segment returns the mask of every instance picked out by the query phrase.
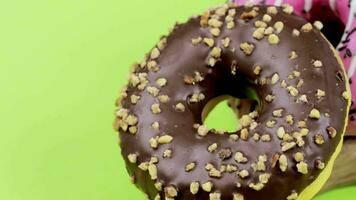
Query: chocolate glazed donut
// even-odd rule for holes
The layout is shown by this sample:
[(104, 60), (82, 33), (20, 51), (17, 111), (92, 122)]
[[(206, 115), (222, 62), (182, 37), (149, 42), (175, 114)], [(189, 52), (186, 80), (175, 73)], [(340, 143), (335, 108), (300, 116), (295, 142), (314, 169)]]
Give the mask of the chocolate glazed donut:
[[(340, 150), (350, 101), (350, 94), (346, 77), (341, 63), (333, 48), (317, 28), (294, 14), (291, 6), (277, 7), (253, 6), (237, 7), (233, 4), (226, 4), (221, 7), (207, 11), (204, 15), (191, 18), (186, 23), (176, 25), (169, 36), (163, 37), (142, 63), (134, 65), (129, 82), (117, 104), (119, 108), (116, 113), (116, 128), (119, 132), (122, 154), (126, 162), (127, 169), (133, 181), (150, 199), (183, 200), (214, 200), (311, 199), (329, 177), (333, 163)], [(242, 99), (253, 98), (250, 91), (257, 93), (258, 104), (256, 110), (241, 117), (240, 121), (242, 129), (232, 133), (207, 129), (203, 124), (204, 118), (217, 101), (225, 96), (231, 96)]]

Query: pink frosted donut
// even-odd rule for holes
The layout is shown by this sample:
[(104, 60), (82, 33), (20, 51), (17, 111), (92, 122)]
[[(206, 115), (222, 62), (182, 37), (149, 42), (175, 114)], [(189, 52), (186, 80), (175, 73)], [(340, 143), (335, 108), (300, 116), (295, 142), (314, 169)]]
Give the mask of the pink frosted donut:
[(243, 5), (247, 3), (261, 4), (281, 6), (281, 5), (286, 4), (293, 6), (295, 13), (304, 17), (309, 21), (313, 22), (317, 20), (322, 21), (325, 25), (323, 31), (326, 36), (335, 47), (339, 53), (342, 59), (350, 79), (352, 95), (352, 105), (350, 110), (349, 123), (347, 130), (347, 134), (356, 134), (356, 72), (356, 59), (355, 55), (356, 49), (356, 0), (232, 0), (239, 5)]

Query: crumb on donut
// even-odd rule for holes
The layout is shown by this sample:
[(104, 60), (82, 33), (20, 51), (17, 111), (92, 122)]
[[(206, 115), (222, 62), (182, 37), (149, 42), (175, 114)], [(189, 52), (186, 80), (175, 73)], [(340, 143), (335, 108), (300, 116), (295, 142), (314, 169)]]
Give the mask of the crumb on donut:
[(165, 193), (167, 197), (171, 197), (172, 198), (177, 196), (178, 194), (178, 193), (177, 189), (173, 186), (168, 186), (164, 188)]
[(159, 95), (158, 98), (159, 102), (164, 103), (168, 103), (169, 99), (168, 95)]
[(202, 125), (200, 125), (197, 130), (198, 134), (198, 135), (202, 136), (206, 136), (209, 131), (209, 130), (206, 126)]
[(267, 24), (265, 22), (258, 20), (254, 22), (255, 27), (258, 28), (266, 28), (267, 26)]
[(313, 27), (311, 23), (307, 23), (301, 27), (301, 31), (304, 32), (310, 32), (313, 28)]
[(298, 194), (299, 193), (293, 192), (287, 197), (287, 200), (294, 200), (298, 199)]
[(194, 162), (192, 162), (188, 164), (185, 166), (185, 171), (188, 172), (189, 172), (195, 169), (196, 165), (196, 163)]
[(267, 7), (267, 13), (270, 14), (276, 15), (278, 12), (276, 7), (274, 6), (271, 6)]
[(161, 144), (168, 144), (172, 142), (173, 138), (172, 136), (168, 135), (162, 135), (164, 136), (160, 136), (158, 139), (158, 143)]
[(205, 95), (201, 93), (195, 93), (189, 98), (189, 102), (192, 103), (197, 103), (205, 99)]
[(296, 52), (297, 51), (291, 51), (289, 54), (289, 58), (290, 60), (294, 60), (294, 59), (298, 58), (298, 56)]
[(242, 179), (247, 178), (249, 176), (249, 172), (246, 170), (241, 170), (238, 174)]
[(232, 21), (231, 21), (227, 23), (227, 28), (229, 29), (233, 29), (235, 27), (235, 23)]
[(208, 146), (208, 152), (212, 153), (212, 152), (216, 151), (218, 147), (217, 143), (214, 143)]
[(325, 168), (325, 163), (320, 160), (316, 160), (315, 162), (316, 166), (316, 168), (321, 170)]
[(199, 182), (195, 181), (193, 182), (191, 182), (190, 187), (190, 192), (194, 195), (198, 193), (200, 185)]
[(221, 200), (221, 193), (215, 192), (214, 193), (210, 193), (209, 196), (209, 200)]
[(313, 23), (314, 27), (315, 27), (319, 30), (321, 30), (323, 27), (323, 23), (320, 21), (316, 21)]
[(283, 111), (283, 109), (277, 109), (273, 111), (272, 114), (273, 116), (278, 118), (282, 117)]
[(156, 180), (157, 178), (157, 169), (156, 165), (150, 163), (148, 166), (148, 171), (150, 176), (152, 180)]
[(254, 31), (252, 36), (256, 39), (259, 40), (263, 38), (264, 36), (265, 28), (261, 28), (263, 27), (259, 28), (258, 28)]
[(334, 138), (335, 137), (337, 133), (336, 129), (330, 126), (328, 127), (327, 128), (327, 132), (330, 138)]
[(283, 12), (287, 13), (288, 14), (292, 14), (294, 10), (294, 9), (291, 5), (287, 4), (283, 4), (282, 8), (283, 6)]
[(313, 66), (317, 68), (324, 66), (323, 65), (323, 64), (320, 60), (317, 60), (313, 61)]
[(172, 154), (172, 150), (168, 149), (163, 152), (163, 157), (166, 158), (171, 158)]
[(138, 158), (137, 154), (130, 154), (126, 157), (128, 157), (129, 162), (134, 164), (137, 163), (137, 156)]
[(271, 84), (273, 84), (273, 85), (277, 83), (278, 82), (280, 78), (278, 74), (277, 73), (273, 74), (273, 75), (271, 79)]
[(175, 105), (175, 109), (180, 112), (184, 112), (185, 110), (185, 106), (183, 105), (185, 104), (179, 103)]
[(198, 38), (193, 38), (191, 41), (194, 46), (199, 44), (202, 40), (202, 38), (200, 37), (196, 37)]
[(275, 96), (274, 95), (270, 95), (270, 94), (266, 96), (265, 99), (266, 101), (270, 103), (271, 102), (274, 100)]
[(209, 182), (204, 183), (201, 185), (203, 190), (207, 192), (211, 192), (211, 191), (213, 187), (213, 185), (211, 181), (207, 181)]
[(350, 98), (350, 93), (348, 91), (344, 91), (342, 94), (342, 96), (345, 100), (349, 100), (351, 97)]
[(225, 37), (227, 38), (222, 39), (222, 43), (225, 48), (229, 47), (231, 40), (229, 37)]
[(161, 113), (160, 105), (157, 103), (155, 103), (151, 105), (151, 110), (153, 114), (156, 114)]
[(150, 57), (152, 60), (156, 59), (160, 56), (160, 52), (158, 48), (154, 48), (151, 52)]
[(159, 78), (156, 80), (156, 84), (161, 87), (162, 87), (166, 86), (168, 81), (167, 80), (166, 78)]
[(238, 193), (234, 193), (233, 196), (233, 200), (244, 200), (244, 196), (242, 194)]
[(244, 163), (248, 162), (248, 161), (247, 157), (244, 156), (242, 152), (236, 152), (234, 158), (234, 160), (238, 163)]
[(300, 95), (298, 99), (298, 102), (307, 103), (308, 101), (307, 97), (304, 93), (303, 95)]
[(213, 47), (215, 43), (214, 39), (210, 38), (204, 38), (203, 41), (207, 46), (212, 47)]
[(266, 14), (264, 14), (262, 18), (263, 21), (268, 23), (269, 22), (273, 19), (272, 18), (270, 15)]
[(248, 12), (244, 12), (240, 15), (240, 19), (246, 20), (250, 20), (256, 17), (258, 14), (255, 10), (252, 10)]
[(151, 95), (155, 97), (159, 94), (160, 90), (157, 88), (153, 86), (148, 86), (147, 88), (147, 92)]
[(248, 141), (249, 133), (249, 132), (247, 128), (243, 128), (241, 131), (240, 136), (241, 139), (246, 141), (247, 139)]
[(315, 143), (319, 145), (321, 145), (325, 143), (325, 142), (324, 138), (322, 134), (316, 134), (314, 138)]
[(209, 30), (212, 35), (216, 37), (219, 36), (221, 32), (219, 28), (210, 28)]
[(296, 145), (296, 143), (294, 142), (287, 142), (282, 145), (282, 149), (280, 149), (284, 152), (285, 152), (295, 147)]
[(303, 161), (300, 162), (296, 164), (297, 170), (298, 172), (303, 174), (305, 174), (303, 175), (308, 174), (308, 164)]
[(211, 52), (210, 55), (215, 58), (220, 58), (222, 50), (220, 50), (222, 49), (218, 47), (214, 47)]
[(131, 95), (130, 98), (132, 104), (137, 104), (141, 97), (137, 95)]
[(300, 35), (300, 31), (296, 29), (293, 29), (292, 35), (296, 37), (298, 37)]
[(281, 33), (281, 31), (282, 31), (284, 27), (284, 23), (280, 21), (277, 21), (274, 25), (275, 31), (277, 34)]
[(288, 161), (287, 157), (283, 154), (281, 155), (280, 155), (278, 160), (279, 162), (279, 167), (282, 172), (285, 172), (287, 170), (288, 166)]
[(257, 67), (256, 65), (253, 71), (255, 75), (260, 75), (260, 74), (262, 70), (261, 66), (257, 65)]
[(284, 136), (286, 132), (285, 131), (284, 127), (282, 126), (277, 129), (277, 134), (278, 138), (283, 139)]
[(255, 49), (255, 45), (252, 44), (247, 42), (242, 43), (240, 45), (240, 49), (247, 55), (251, 55), (254, 49)]
[(266, 29), (265, 27), (264, 35), (269, 35), (273, 33), (274, 32), (274, 28), (272, 27), (267, 27)]
[(158, 130), (159, 128), (159, 122), (156, 121), (152, 123), (151, 126), (153, 129)]
[(315, 119), (319, 119), (320, 118), (320, 114), (319, 110), (318, 110), (314, 108), (310, 111), (309, 116), (310, 118)]
[(326, 95), (325, 91), (318, 89), (317, 88), (316, 97), (319, 99), (326, 96)]

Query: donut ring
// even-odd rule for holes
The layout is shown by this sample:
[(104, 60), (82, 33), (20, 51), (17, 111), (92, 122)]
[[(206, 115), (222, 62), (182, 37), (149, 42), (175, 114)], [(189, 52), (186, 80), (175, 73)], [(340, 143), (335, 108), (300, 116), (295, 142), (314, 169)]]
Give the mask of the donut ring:
[[(293, 14), (291, 6), (277, 7), (256, 6), (252, 7), (237, 7), (233, 4), (226, 4), (221, 7), (208, 11), (204, 15), (191, 18), (186, 23), (176, 25), (168, 37), (163, 37), (142, 63), (134, 65), (129, 82), (117, 104), (119, 108), (116, 113), (116, 128), (120, 133), (120, 144), (128, 171), (133, 181), (150, 199), (205, 200), (258, 200), (270, 197), (275, 200), (296, 199), (308, 200), (314, 196), (329, 176), (335, 159), (342, 146), (342, 141), (350, 99), (348, 84), (341, 62), (332, 46), (317, 29), (303, 19)], [(204, 117), (216, 102), (217, 98), (229, 95), (241, 98), (248, 96), (248, 88), (255, 90), (259, 99), (258, 109), (239, 119), (244, 128), (234, 133), (220, 132), (208, 129), (203, 125)]]
[(342, 24), (342, 28), (334, 22), (330, 27), (330, 29), (324, 32), (337, 50), (342, 60), (347, 71), (347, 74), (350, 80), (352, 95), (352, 104), (349, 115), (349, 124), (347, 128), (347, 134), (352, 135), (356, 135), (356, 73), (355, 75), (356, 67), (356, 58), (355, 54), (356, 50), (356, 0), (282, 0), (232, 0), (239, 5), (243, 5), (246, 3), (252, 3), (266, 5), (274, 5), (279, 6), (285, 3), (289, 4), (294, 8), (294, 12), (311, 22), (322, 19), (327, 21), (334, 18)]

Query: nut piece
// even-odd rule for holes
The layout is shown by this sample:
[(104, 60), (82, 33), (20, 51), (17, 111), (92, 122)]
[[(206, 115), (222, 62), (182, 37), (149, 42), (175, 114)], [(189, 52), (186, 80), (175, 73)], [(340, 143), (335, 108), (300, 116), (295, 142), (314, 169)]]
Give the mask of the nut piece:
[(157, 103), (155, 103), (151, 105), (151, 110), (153, 114), (157, 114), (161, 112), (160, 105)]
[(240, 44), (240, 48), (245, 54), (246, 55), (251, 55), (254, 50), (255, 46), (254, 45), (247, 42), (242, 43)]
[(323, 23), (319, 21), (315, 21), (313, 24), (315, 28), (316, 27), (319, 31), (320, 30), (323, 28)]
[(330, 138), (334, 138), (335, 137), (337, 133), (336, 129), (330, 126), (328, 127), (327, 128), (327, 132)]
[(198, 193), (199, 189), (199, 182), (192, 182), (190, 185), (190, 192), (194, 195)]
[(212, 190), (213, 186), (212, 182), (209, 181), (201, 185), (203, 190), (207, 192), (210, 192)]
[(319, 68), (323, 66), (322, 62), (319, 60), (315, 60), (314, 62), (313, 60), (313, 65), (315, 68)]
[(319, 110), (318, 110), (314, 108), (310, 111), (309, 116), (310, 118), (315, 119), (319, 119), (320, 118), (320, 114)]
[(311, 23), (306, 23), (308, 24), (303, 25), (301, 29), (302, 32), (310, 32), (313, 28), (313, 27)]
[(164, 190), (167, 197), (171, 197), (172, 198), (177, 196), (178, 194), (178, 192), (174, 186), (166, 186)]
[(214, 39), (209, 38), (205, 38), (204, 37), (203, 42), (210, 47), (213, 47), (215, 42), (214, 43)]
[(278, 34), (283, 30), (284, 26), (283, 22), (279, 21), (275, 23), (274, 26), (274, 27), (276, 31), (274, 31)]
[(137, 162), (137, 154), (129, 154), (128, 157), (129, 162), (134, 164), (135, 163)]
[(267, 9), (267, 13), (270, 14), (276, 15), (278, 13), (277, 8), (273, 6), (269, 6)]
[(179, 103), (175, 105), (175, 109), (180, 112), (184, 112), (185, 110), (185, 106), (183, 105), (185, 104)]
[(206, 126), (202, 125), (201, 124), (198, 128), (197, 133), (198, 131), (198, 135), (202, 136), (206, 136), (209, 131), (209, 130)]
[(244, 196), (243, 195), (238, 193), (234, 193), (233, 196), (233, 200), (244, 200)]
[(281, 156), (280, 154), (279, 161), (279, 166), (282, 172), (285, 172), (287, 170), (288, 166), (288, 161), (286, 156), (282, 154)]
[(350, 92), (346, 91), (345, 90), (342, 94), (342, 95), (345, 100), (349, 100), (350, 98)]
[(293, 194), (290, 194), (287, 198), (287, 200), (294, 200), (298, 199), (298, 193), (294, 192), (291, 193)]
[(158, 139), (158, 143), (161, 144), (168, 144), (172, 142), (173, 138), (172, 136), (168, 135), (162, 135), (164, 136), (160, 136)]
[(268, 42), (271, 44), (278, 44), (280, 40), (278, 36), (275, 34), (270, 34), (268, 37)]
[(296, 165), (298, 172), (304, 174), (308, 174), (308, 164), (303, 161), (301, 162)]
[(185, 167), (185, 171), (188, 172), (189, 172), (195, 169), (196, 165), (195, 162), (194, 162), (187, 164)]
[(209, 200), (221, 200), (221, 193), (213, 192), (215, 193), (210, 193), (209, 196)]
[(262, 20), (265, 22), (269, 22), (273, 19), (272, 18), (270, 15), (266, 14), (264, 14)]
[(245, 163), (249, 160), (245, 157), (244, 156), (241, 152), (236, 152), (236, 153), (234, 158), (237, 163)]
[(314, 138), (316, 144), (321, 145), (325, 143), (325, 142), (324, 138), (322, 134), (316, 134)]

